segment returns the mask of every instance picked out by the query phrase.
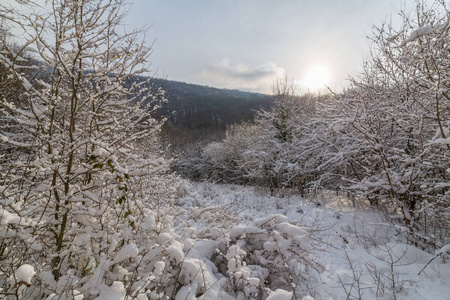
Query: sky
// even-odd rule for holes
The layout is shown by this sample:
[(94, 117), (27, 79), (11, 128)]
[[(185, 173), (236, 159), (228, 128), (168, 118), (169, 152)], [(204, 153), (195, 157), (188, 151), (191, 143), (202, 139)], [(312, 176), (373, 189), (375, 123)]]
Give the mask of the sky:
[[(270, 93), (275, 80), (286, 77), (296, 83), (301, 91), (316, 91), (324, 88), (324, 84), (336, 92), (348, 86), (350, 76), (356, 76), (361, 70), (364, 58), (368, 56), (370, 42), (367, 37), (371, 35), (373, 26), (379, 26), (387, 22), (400, 23), (399, 11), (403, 9), (409, 11), (414, 7), (415, 0), (127, 0), (131, 5), (124, 23), (126, 30), (145, 27), (149, 27), (146, 37), (147, 44), (153, 45), (153, 53), (151, 57), (152, 69), (151, 75), (161, 78), (216, 87), (266, 93)], [(13, 3), (13, 0), (0, 0)]]
[(367, 56), (370, 43), (366, 37), (372, 33), (372, 26), (398, 19), (396, 12), (405, 7), (413, 7), (413, 0), (200, 0), (134, 0), (125, 25), (134, 28), (150, 26), (146, 39), (153, 44), (152, 67), (157, 77), (217, 87), (269, 93), (275, 80), (286, 76), (298, 84), (302, 90), (311, 90), (324, 83), (334, 90), (339, 90), (347, 86), (349, 76), (355, 76), (360, 70), (363, 60)]

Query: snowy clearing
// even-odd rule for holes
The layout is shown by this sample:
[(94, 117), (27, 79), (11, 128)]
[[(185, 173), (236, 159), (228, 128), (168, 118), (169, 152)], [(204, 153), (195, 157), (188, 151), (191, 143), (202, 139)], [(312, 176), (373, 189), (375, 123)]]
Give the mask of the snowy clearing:
[[(450, 266), (448, 254), (445, 253), (433, 260), (434, 256), (411, 245), (406, 244), (400, 228), (393, 227), (383, 214), (369, 206), (363, 207), (353, 207), (353, 202), (342, 196), (336, 196), (334, 192), (325, 192), (318, 196), (304, 199), (297, 195), (281, 198), (268, 196), (259, 188), (230, 185), (217, 185), (209, 183), (200, 183), (195, 185), (195, 190), (205, 199), (209, 199), (204, 205), (226, 208), (244, 227), (256, 219), (263, 218), (269, 215), (280, 214), (288, 217), (289, 221), (295, 223), (313, 233), (310, 240), (315, 255), (325, 268), (317, 278), (311, 277), (308, 284), (309, 295), (298, 294), (299, 298), (310, 296), (317, 300), (328, 299), (447, 299), (450, 294)], [(290, 299), (292, 293), (273, 292), (273, 299)]]

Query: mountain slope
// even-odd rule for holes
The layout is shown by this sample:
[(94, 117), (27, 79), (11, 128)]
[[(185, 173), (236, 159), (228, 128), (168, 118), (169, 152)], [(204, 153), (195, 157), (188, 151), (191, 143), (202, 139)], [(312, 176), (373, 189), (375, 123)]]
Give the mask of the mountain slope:
[(244, 92), (235, 90), (220, 89), (181, 82), (158, 79), (153, 80), (154, 85), (163, 87), (166, 92), (166, 96), (168, 100), (159, 111), (160, 115), (169, 119), (163, 130), (163, 135), (167, 142), (171, 144), (173, 148), (184, 148), (185, 145), (201, 141), (210, 141), (220, 139), (229, 125), (246, 121), (253, 121), (256, 111), (262, 108), (269, 108), (273, 102), (270, 96), (257, 93)]

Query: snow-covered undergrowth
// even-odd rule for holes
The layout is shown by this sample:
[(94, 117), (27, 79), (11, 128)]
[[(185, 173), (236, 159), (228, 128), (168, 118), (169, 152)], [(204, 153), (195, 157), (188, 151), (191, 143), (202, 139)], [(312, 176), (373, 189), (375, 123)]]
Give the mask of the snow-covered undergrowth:
[[(382, 214), (368, 207), (353, 208), (352, 201), (326, 193), (306, 199), (294, 195), (282, 198), (268, 196), (262, 191), (249, 187), (217, 185), (202, 183), (192, 185), (187, 182), (173, 181), (178, 191), (164, 202), (143, 209), (142, 214), (135, 218), (131, 231), (128, 225), (116, 228), (109, 238), (96, 237), (94, 233), (77, 236), (72, 243), (72, 264), (56, 282), (46, 267), (33, 261), (22, 261), (13, 268), (14, 272), (0, 274), (3, 296), (12, 298), (83, 299), (109, 300), (120, 299), (295, 299), (445, 299), (450, 293), (450, 267), (447, 247), (433, 255), (406, 244), (401, 229), (388, 224)], [(20, 217), (17, 222), (7, 214), (1, 226), (20, 225)], [(95, 244), (96, 239), (110, 241), (107, 248)]]
[(182, 264), (181, 276), (187, 282), (192, 283), (182, 287), (175, 298), (182, 299), (218, 299), (289, 299), (308, 292), (309, 282), (314, 279), (319, 281), (319, 275), (324, 269), (317, 255), (313, 254), (310, 240), (311, 232), (302, 227), (298, 222), (293, 222), (284, 214), (277, 213), (261, 214), (249, 219), (244, 207), (238, 204), (248, 204), (256, 198), (243, 198), (244, 194), (220, 190), (217, 195), (213, 189), (206, 190), (198, 185), (195, 192), (181, 199), (178, 204), (187, 210), (183, 225), (179, 228), (184, 235), (184, 246), (185, 258)]
[[(445, 247), (434, 254), (427, 253), (412, 245), (406, 244), (407, 239), (402, 227), (396, 227), (389, 222), (384, 214), (368, 206), (361, 207), (361, 201), (356, 202), (360, 207), (354, 207), (354, 202), (341, 195), (337, 196), (332, 192), (323, 192), (316, 196), (311, 196), (305, 199), (295, 195), (282, 198), (268, 196), (257, 188), (236, 186), (213, 185), (208, 183), (196, 184), (196, 190), (217, 207), (227, 207), (242, 224), (252, 224), (254, 221), (269, 215), (281, 215), (287, 217), (290, 222), (299, 226), (309, 234), (311, 248), (308, 255), (317, 259), (321, 266), (314, 275), (299, 281), (296, 286), (297, 291), (295, 300), (310, 296), (317, 300), (324, 299), (448, 299), (450, 288), (448, 284), (450, 277), (449, 249)], [(287, 291), (293, 290), (279, 285)]]
[(69, 246), (59, 254), (60, 262), (57, 277), (49, 264), (55, 257), (45, 246), (46, 239), (32, 235), (33, 228), (39, 228), (39, 223), (30, 223), (23, 217), (10, 212), (1, 214), (1, 233), (2, 255), (0, 279), (1, 295), (15, 299), (90, 299), (103, 300), (126, 299), (246, 299), (277, 299), (295, 296), (300, 291), (305, 295), (311, 278), (318, 279), (324, 267), (311, 250), (310, 232), (283, 214), (273, 213), (249, 220), (242, 218), (234, 209), (234, 204), (216, 205), (209, 196), (197, 191), (188, 183), (176, 178), (167, 178), (156, 181), (159, 185), (146, 192), (146, 198), (127, 203), (127, 213), (124, 217), (117, 208), (124, 204), (116, 201), (106, 203), (102, 210), (92, 210), (90, 215), (81, 214), (69, 224), (65, 242)]

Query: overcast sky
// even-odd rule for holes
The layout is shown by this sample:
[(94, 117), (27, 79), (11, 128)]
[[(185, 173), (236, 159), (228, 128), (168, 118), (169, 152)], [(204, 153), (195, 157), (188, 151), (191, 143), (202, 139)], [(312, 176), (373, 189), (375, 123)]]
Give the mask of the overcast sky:
[[(286, 76), (300, 85), (305, 90), (324, 81), (335, 91), (347, 86), (349, 76), (354, 76), (360, 71), (363, 60), (367, 56), (370, 44), (367, 38), (372, 33), (372, 26), (379, 26), (386, 22), (400, 23), (397, 13), (404, 8), (408, 12), (414, 7), (415, 0), (128, 0), (131, 5), (125, 24), (127, 29), (151, 26), (146, 37), (148, 44), (153, 44), (152, 67), (158, 77), (217, 87), (270, 93), (271, 86), (275, 80)], [(13, 0), (0, 0), (8, 2)]]
[[(336, 90), (345, 86), (349, 75), (355, 75), (368, 51), (369, 43), (366, 36), (371, 34), (371, 27), (396, 18), (396, 11), (404, 7), (405, 1), (401, 0), (188, 0), (134, 0), (126, 24), (132, 27), (152, 25), (147, 35), (148, 43), (154, 42), (154, 53), (152, 57), (152, 68), (158, 71), (157, 76), (175, 80), (226, 88), (268, 92), (273, 81), (278, 77), (286, 76), (302, 84), (305, 80), (310, 69), (320, 66), (329, 71), (329, 85)], [(406, 5), (412, 8), (413, 0), (406, 0)]]

